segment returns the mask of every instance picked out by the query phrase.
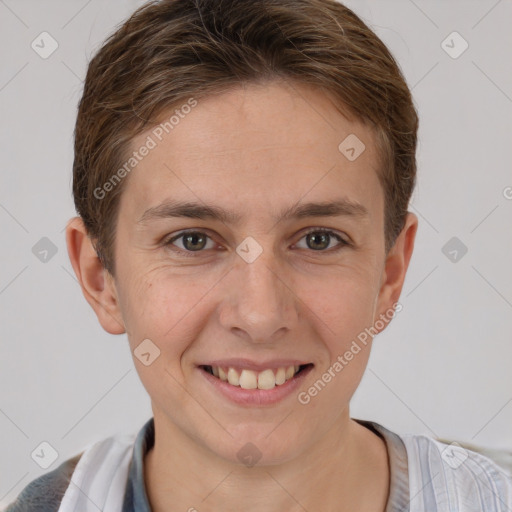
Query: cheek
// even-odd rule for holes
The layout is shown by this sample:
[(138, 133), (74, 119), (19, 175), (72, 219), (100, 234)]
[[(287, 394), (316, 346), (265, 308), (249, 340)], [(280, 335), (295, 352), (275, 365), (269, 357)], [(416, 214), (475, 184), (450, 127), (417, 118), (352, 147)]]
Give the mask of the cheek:
[[(320, 410), (328, 404), (348, 404), (359, 384), (366, 368), (370, 354), (371, 338), (367, 331), (372, 324), (375, 301), (375, 290), (370, 284), (360, 280), (341, 280), (331, 284), (326, 292), (312, 299), (316, 304), (310, 303), (312, 310), (320, 312), (315, 322), (320, 331), (319, 336), (328, 353), (328, 358), (322, 361), (318, 378), (312, 387), (304, 390), (306, 398), (311, 399)], [(336, 416), (341, 412), (333, 409), (332, 414)], [(319, 412), (320, 416), (325, 417), (325, 412)]]
[(202, 299), (208, 289), (208, 283), (190, 276), (170, 275), (168, 268), (155, 268), (149, 272), (132, 278), (124, 291), (122, 308), (131, 334), (130, 339), (131, 345), (135, 346), (143, 339), (149, 338), (162, 349), (168, 352), (170, 348), (174, 354), (181, 353), (193, 338), (197, 331), (201, 329), (201, 320), (198, 316), (202, 306)]
[(327, 279), (316, 280), (309, 278), (302, 281), (300, 296), (304, 300), (305, 310), (315, 319), (315, 324), (320, 326), (324, 334), (323, 339), (330, 339), (330, 345), (339, 351), (363, 330), (370, 325), (373, 319), (378, 289), (376, 278), (368, 267), (357, 271), (353, 268), (341, 268), (331, 273)]

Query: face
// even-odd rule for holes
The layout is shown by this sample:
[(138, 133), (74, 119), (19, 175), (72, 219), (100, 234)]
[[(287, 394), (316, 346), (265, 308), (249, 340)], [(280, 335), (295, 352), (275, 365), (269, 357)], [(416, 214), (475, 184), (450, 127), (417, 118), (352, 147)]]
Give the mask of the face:
[[(199, 101), (168, 134), (150, 130), (133, 140), (133, 149), (140, 148), (150, 137), (157, 143), (128, 175), (120, 205), (115, 251), (116, 271), (114, 286), (119, 316), (129, 336), (132, 352), (144, 348), (146, 364), (134, 356), (134, 362), (142, 382), (151, 397), (155, 420), (162, 430), (175, 430), (216, 455), (234, 462), (240, 459), (239, 450), (249, 442), (256, 446), (263, 461), (271, 464), (289, 460), (305, 452), (323, 437), (348, 422), (348, 405), (366, 367), (371, 342), (354, 344), (398, 298), (388, 285), (384, 244), (384, 196), (377, 174), (377, 155), (372, 131), (360, 122), (346, 120), (323, 93), (303, 85), (251, 85)], [(352, 133), (365, 144), (365, 150), (353, 160), (338, 147)]]

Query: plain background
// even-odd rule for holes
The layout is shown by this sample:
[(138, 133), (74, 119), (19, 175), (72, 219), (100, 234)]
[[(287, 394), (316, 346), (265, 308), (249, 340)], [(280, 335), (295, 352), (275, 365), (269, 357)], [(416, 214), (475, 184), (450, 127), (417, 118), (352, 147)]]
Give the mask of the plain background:
[[(352, 417), (375, 420), (391, 430), (466, 441), (482, 446), (512, 449), (512, 230), (512, 151), (512, 59), (512, 1), (352, 0), (345, 2), (373, 28), (395, 55), (413, 92), (419, 113), (418, 182), (410, 207), (421, 219), (416, 246), (401, 299), (403, 310), (375, 341), (369, 367), (352, 403)], [(2, 258), (0, 269), (0, 506), (12, 501), (30, 481), (82, 450), (87, 444), (117, 433), (136, 433), (151, 416), (150, 401), (136, 373), (125, 335), (115, 337), (105, 333), (82, 295), (69, 262), (63, 230), (68, 219), (75, 215), (71, 192), (72, 138), (77, 106), (88, 61), (114, 27), (143, 2), (138, 1), (0, 0), (0, 112), (1, 167), (0, 216)], [(58, 452), (58, 459), (45, 471), (31, 459), (31, 454), (44, 440)], [(30, 45), (45, 30), (60, 45), (51, 56), (43, 60)], [(57, 252), (42, 263), (32, 249), (45, 236), (54, 244)], [(467, 41), (466, 52), (453, 59)]]

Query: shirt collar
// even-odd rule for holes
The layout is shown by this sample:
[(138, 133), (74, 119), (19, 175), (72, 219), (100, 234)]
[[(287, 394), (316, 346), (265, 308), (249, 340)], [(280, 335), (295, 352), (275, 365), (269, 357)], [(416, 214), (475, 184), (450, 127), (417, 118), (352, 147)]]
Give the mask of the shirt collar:
[(143, 463), (145, 455), (154, 445), (155, 430), (154, 427), (154, 418), (150, 418), (144, 425), (137, 435), (135, 442), (129, 470), (127, 485), (124, 498), (122, 512), (151, 512), (144, 479), (144, 470)]
[(379, 424), (371, 421), (355, 419), (355, 421), (369, 429), (384, 440), (388, 451), (390, 478), (390, 491), (386, 508), (386, 512), (408, 512), (410, 508), (409, 473), (407, 451), (403, 442), (399, 435), (391, 431)]

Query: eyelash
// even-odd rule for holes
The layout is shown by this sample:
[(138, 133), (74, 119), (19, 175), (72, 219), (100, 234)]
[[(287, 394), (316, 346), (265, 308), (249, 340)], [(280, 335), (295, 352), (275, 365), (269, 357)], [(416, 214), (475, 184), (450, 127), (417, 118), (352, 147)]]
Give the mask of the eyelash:
[[(206, 235), (211, 240), (213, 240), (206, 232), (198, 230), (186, 230), (165, 240), (162, 245), (169, 248), (173, 251), (189, 257), (197, 257), (207, 249), (203, 249), (198, 251), (190, 251), (178, 248), (173, 246), (173, 242), (189, 234), (197, 233)], [(327, 253), (337, 252), (347, 246), (351, 246), (352, 244), (333, 231), (327, 228), (312, 228), (304, 233), (300, 239), (301, 240), (308, 235), (314, 233), (325, 233), (336, 239), (340, 243), (334, 248), (315, 251), (312, 249), (305, 249), (311, 252), (322, 253), (322, 252)]]

